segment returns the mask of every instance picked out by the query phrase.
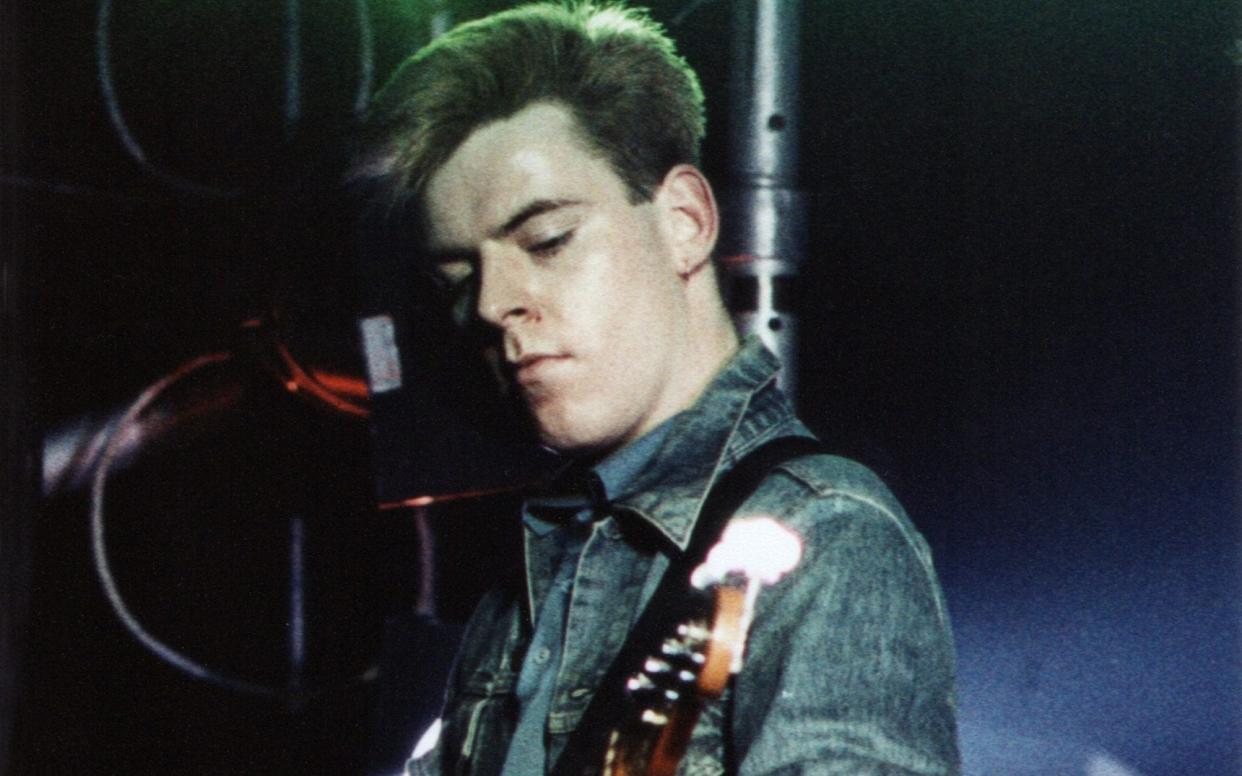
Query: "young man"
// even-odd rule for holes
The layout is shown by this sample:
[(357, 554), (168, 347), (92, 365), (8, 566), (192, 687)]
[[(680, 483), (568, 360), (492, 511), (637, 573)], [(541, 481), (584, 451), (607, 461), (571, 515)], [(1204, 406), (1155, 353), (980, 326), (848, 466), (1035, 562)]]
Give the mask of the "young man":
[[(544, 443), (578, 461), (590, 484), (579, 499), (530, 498), (524, 507), (525, 578), (488, 594), (469, 625), (448, 691), (440, 741), (410, 769), (437, 774), (538, 774), (583, 768), (560, 761), (584, 724), (582, 718), (644, 605), (685, 549), (713, 486), (750, 452), (777, 438), (810, 436), (774, 384), (778, 363), (755, 340), (739, 344), (721, 299), (711, 258), (719, 224), (712, 188), (696, 166), (703, 129), (702, 95), (695, 77), (657, 26), (639, 12), (579, 4), (528, 6), (461, 26), (414, 55), (379, 95), (370, 117), (358, 175), (372, 179), (398, 217), (418, 218), (431, 268), (462, 297), (475, 322), (494, 331), (506, 370)], [(804, 542), (801, 563), (758, 598), (744, 666), (721, 699), (707, 704), (681, 765), (684, 773), (950, 774), (958, 772), (951, 637), (927, 548), (882, 483), (858, 464), (823, 454), (794, 457), (770, 469), (734, 515), (771, 515)]]

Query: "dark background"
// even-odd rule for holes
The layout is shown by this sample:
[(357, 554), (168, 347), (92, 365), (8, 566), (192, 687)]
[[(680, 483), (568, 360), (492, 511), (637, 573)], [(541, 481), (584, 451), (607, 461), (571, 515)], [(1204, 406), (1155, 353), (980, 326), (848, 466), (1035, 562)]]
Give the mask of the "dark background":
[[(968, 774), (1242, 774), (1239, 715), (1238, 333), (1236, 112), (1239, 20), (1232, 4), (1207, 0), (1055, 0), (1023, 3), (847, 0), (804, 4), (802, 174), (813, 226), (801, 290), (801, 413), (832, 447), (877, 469), (933, 544), (958, 638), (962, 740)], [(360, 773), (386, 758), (370, 737), (388, 675), (373, 676), (385, 619), (415, 606), (419, 542), (410, 513), (374, 511), (368, 424), (290, 396), (271, 375), (270, 331), (307, 363), (358, 375), (353, 315), (361, 289), (353, 214), (338, 185), (358, 100), (427, 36), (433, 2), (363, 2), (374, 31), (369, 76), (357, 2), (118, 2), (104, 24), (116, 115), (101, 88), (100, 4), (80, 0), (4, 4), (3, 244), (5, 249), (6, 397), (31, 427), (6, 414), (6, 457), (75, 421), (106, 417), (163, 374), (202, 352), (232, 351), (231, 362), (187, 381), (224, 408), (116, 475), (108, 486), (109, 545), (119, 584), (151, 632), (225, 673), (278, 689), (273, 698), (239, 694), (185, 677), (135, 644), (107, 607), (91, 564), (87, 495), (79, 488), (5, 515), (6, 638), (5, 701), (18, 703), (8, 744), (12, 773)], [(507, 555), (506, 525), (487, 504), (469, 503), (431, 510), (440, 553), (438, 610), (452, 623)], [(729, 2), (652, 2), (703, 79), (709, 102), (708, 176), (726, 181)], [(292, 686), (287, 661), (288, 537), (293, 516), (305, 522), (309, 650), (301, 685)], [(297, 111), (288, 110), (288, 10), (300, 14)], [(447, 4), (457, 21), (507, 4), (479, 0)], [(140, 164), (116, 128), (117, 115), (146, 156)], [(278, 309), (278, 326), (243, 327)]]

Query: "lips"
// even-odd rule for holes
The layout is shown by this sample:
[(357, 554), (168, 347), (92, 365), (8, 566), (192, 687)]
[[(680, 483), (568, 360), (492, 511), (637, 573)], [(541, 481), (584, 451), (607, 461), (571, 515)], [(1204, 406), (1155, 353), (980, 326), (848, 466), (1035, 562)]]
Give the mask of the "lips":
[(538, 382), (559, 365), (568, 361), (569, 356), (565, 354), (550, 353), (546, 354), (531, 354), (523, 356), (515, 362), (511, 363), (517, 382), (524, 386)]

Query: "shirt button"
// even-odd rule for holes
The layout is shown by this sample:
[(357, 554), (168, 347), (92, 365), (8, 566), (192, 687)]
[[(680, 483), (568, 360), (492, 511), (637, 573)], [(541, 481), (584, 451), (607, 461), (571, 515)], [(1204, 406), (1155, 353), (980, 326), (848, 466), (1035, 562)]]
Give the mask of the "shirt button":
[(537, 665), (541, 665), (547, 662), (550, 656), (550, 650), (546, 647), (541, 647), (534, 653), (533, 658), (534, 661)]

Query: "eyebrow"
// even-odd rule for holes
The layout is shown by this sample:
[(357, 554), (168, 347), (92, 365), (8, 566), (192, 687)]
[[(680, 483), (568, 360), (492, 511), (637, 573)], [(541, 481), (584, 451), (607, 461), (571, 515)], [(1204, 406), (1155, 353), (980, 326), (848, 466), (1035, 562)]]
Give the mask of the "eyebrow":
[[(584, 200), (570, 199), (538, 199), (532, 201), (523, 207), (490, 234), (492, 238), (507, 237), (532, 218), (562, 208), (582, 204)], [(468, 249), (439, 245), (429, 240), (424, 247), (424, 255), (434, 263), (443, 263), (469, 258), (473, 252)]]
[(494, 238), (506, 236), (514, 232), (530, 219), (548, 212), (564, 207), (580, 204), (581, 200), (563, 199), (538, 199), (529, 203), (512, 216), (493, 233)]

